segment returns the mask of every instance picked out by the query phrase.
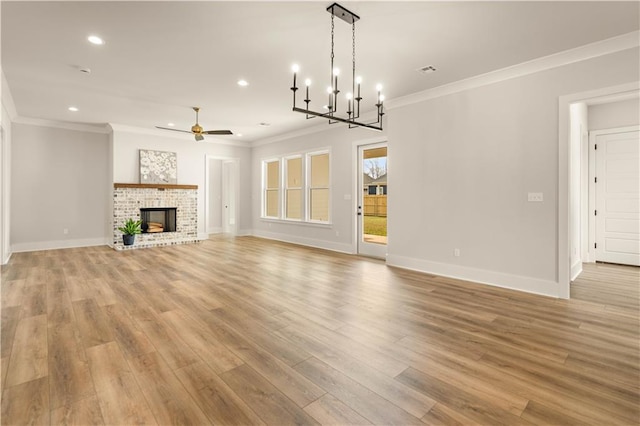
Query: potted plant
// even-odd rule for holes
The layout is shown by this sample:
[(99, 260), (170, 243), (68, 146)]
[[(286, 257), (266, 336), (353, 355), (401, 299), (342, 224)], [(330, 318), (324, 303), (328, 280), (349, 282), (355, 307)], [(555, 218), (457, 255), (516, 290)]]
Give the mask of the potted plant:
[(142, 232), (141, 227), (142, 221), (140, 220), (134, 221), (133, 219), (129, 218), (125, 223), (123, 227), (118, 228), (123, 234), (123, 242), (125, 246), (134, 244), (135, 236), (136, 234), (140, 234)]

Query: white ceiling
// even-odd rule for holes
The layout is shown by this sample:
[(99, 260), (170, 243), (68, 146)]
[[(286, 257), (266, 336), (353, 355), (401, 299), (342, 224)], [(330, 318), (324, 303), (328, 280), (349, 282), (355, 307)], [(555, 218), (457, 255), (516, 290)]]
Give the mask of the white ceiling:
[[(230, 129), (244, 137), (228, 136), (229, 140), (253, 141), (321, 123), (291, 111), (291, 64), (300, 64), (299, 86), (308, 76), (314, 81), (311, 106), (319, 109), (325, 102), (329, 69), (330, 14), (324, 10), (332, 2), (213, 2), (148, 2), (59, 2), (1, 1), (2, 68), (10, 88), (19, 117), (91, 124), (115, 123), (151, 129), (171, 122), (187, 130), (195, 121), (190, 106), (201, 105), (200, 123), (206, 129)], [(373, 104), (375, 83), (383, 83), (386, 99), (392, 99), (629, 32), (639, 29), (639, 2), (369, 2), (361, 1), (340, 3), (361, 17), (356, 25), (357, 69), (364, 79), (362, 107)], [(350, 71), (351, 27), (336, 18), (336, 56), (343, 73)], [(107, 43), (96, 47), (86, 41), (90, 34), (99, 34)], [(432, 64), (438, 71), (425, 76), (415, 69)], [(343, 95), (351, 79), (343, 76), (340, 84)], [(243, 77), (251, 84), (243, 89), (235, 83)], [(73, 104), (81, 110), (73, 114), (67, 108)], [(83, 66), (92, 69), (90, 75), (79, 71)], [(271, 123), (270, 127), (259, 126), (261, 122)]]

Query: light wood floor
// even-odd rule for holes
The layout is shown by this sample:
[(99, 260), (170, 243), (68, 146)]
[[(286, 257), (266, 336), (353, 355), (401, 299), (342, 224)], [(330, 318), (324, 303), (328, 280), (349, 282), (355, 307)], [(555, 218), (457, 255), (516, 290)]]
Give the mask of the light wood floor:
[(103, 247), (14, 254), (8, 266), (2, 268), (2, 424), (8, 424), (254, 424), (481, 424), (485, 425), (552, 424), (637, 425), (639, 421), (639, 268), (590, 265), (572, 287), (573, 300), (558, 300), (391, 268), (378, 261), (246, 237), (234, 239), (217, 238), (199, 244), (119, 252)]

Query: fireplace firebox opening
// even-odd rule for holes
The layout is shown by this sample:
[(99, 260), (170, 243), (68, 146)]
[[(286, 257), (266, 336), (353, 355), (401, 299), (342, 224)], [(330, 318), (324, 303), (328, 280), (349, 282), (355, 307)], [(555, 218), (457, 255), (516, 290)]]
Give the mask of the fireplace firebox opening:
[(176, 232), (176, 216), (177, 208), (173, 207), (171, 208), (141, 208), (140, 212), (142, 223), (141, 227), (143, 233)]

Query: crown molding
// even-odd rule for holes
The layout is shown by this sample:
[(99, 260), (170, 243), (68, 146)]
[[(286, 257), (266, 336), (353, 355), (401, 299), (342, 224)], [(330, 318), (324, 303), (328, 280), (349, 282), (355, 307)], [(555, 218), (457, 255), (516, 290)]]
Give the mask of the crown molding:
[(0, 66), (1, 82), (1, 102), (7, 111), (10, 119), (13, 123), (18, 116), (14, 101), (12, 96), (11, 91), (3, 71)]
[(636, 100), (640, 99), (640, 90), (638, 90), (638, 84), (635, 85), (635, 90), (618, 93), (611, 94), (595, 98), (589, 99), (585, 101), (586, 105), (591, 106), (611, 103), (627, 101), (632, 100)]
[(322, 124), (316, 125), (311, 127), (307, 127), (300, 129), (277, 135), (263, 139), (257, 140), (252, 142), (250, 146), (255, 148), (256, 147), (262, 146), (282, 141), (291, 138), (303, 136), (328, 130), (326, 122)]
[[(178, 132), (172, 133), (168, 131), (152, 128), (145, 128), (114, 123), (109, 123), (108, 126), (114, 131), (147, 135), (172, 139), (176, 139), (194, 142), (193, 136), (186, 133), (182, 133)], [(210, 136), (206, 136), (204, 140), (197, 143), (209, 143), (219, 145), (225, 145), (244, 148), (248, 148), (251, 146), (249, 141), (228, 140), (217, 138)]]
[(61, 129), (94, 133), (105, 134), (109, 134), (110, 130), (107, 125), (96, 125), (77, 123), (59, 121), (17, 116), (12, 121), (13, 123), (30, 125), (42, 127), (56, 128)]
[(563, 66), (640, 46), (640, 31), (635, 31), (623, 35), (603, 40), (576, 48), (560, 52), (515, 65), (444, 85), (398, 98), (385, 101), (389, 110), (472, 89), (491, 84)]

